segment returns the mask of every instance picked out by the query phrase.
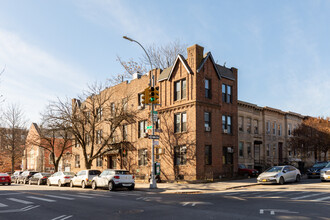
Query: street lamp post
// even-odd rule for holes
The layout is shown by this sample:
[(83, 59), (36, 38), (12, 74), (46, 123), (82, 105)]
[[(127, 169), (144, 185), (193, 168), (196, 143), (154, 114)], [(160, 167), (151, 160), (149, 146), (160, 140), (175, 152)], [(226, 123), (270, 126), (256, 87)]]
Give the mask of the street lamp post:
[[(151, 173), (150, 184), (149, 188), (152, 189), (156, 189), (157, 187), (156, 181), (155, 178), (155, 167), (154, 148), (154, 139), (150, 139), (152, 140), (152, 156)], [(153, 69), (152, 64), (150, 57), (144, 47), (137, 41), (133, 39), (126, 36), (123, 36), (124, 39), (137, 43), (144, 51), (148, 58), (151, 69), (151, 86), (154, 87), (155, 85), (154, 80), (154, 76), (152, 72)], [(152, 129), (152, 133), (153, 137), (155, 135), (154, 122), (154, 105), (153, 103), (151, 104), (152, 108), (151, 115)]]

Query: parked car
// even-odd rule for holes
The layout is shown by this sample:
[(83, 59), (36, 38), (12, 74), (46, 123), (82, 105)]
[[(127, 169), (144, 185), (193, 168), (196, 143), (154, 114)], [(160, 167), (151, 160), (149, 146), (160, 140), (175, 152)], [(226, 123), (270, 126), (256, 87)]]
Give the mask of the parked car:
[(73, 172), (66, 172), (60, 171), (55, 173), (49, 177), (48, 176), (47, 185), (49, 186), (54, 185), (58, 185), (60, 187), (64, 185), (66, 185), (70, 184), (71, 179), (75, 176), (75, 173)]
[(88, 187), (86, 186), (91, 186), (92, 182), (92, 179), (97, 176), (101, 174), (101, 171), (97, 170), (81, 170), (71, 179), (70, 183), (70, 187), (79, 186), (80, 186), (83, 188)]
[(330, 162), (328, 162), (326, 166), (320, 171), (320, 178), (322, 182), (329, 181), (330, 181)]
[(108, 169), (103, 171), (100, 175), (93, 178), (92, 183), (92, 189), (94, 190), (98, 188), (107, 188), (111, 191), (112, 191), (116, 188), (123, 187), (128, 188), (128, 190), (133, 190), (135, 186), (135, 184), (134, 175), (128, 173), (130, 172), (126, 170), (120, 170)]
[(272, 183), (283, 184), (287, 182), (299, 182), (301, 179), (301, 175), (300, 171), (296, 168), (292, 166), (288, 165), (284, 166), (274, 166), (268, 169), (259, 175), (256, 182), (265, 184)]
[(38, 172), (35, 171), (25, 171), (20, 175), (19, 175), (16, 181), (16, 183), (18, 183), (27, 184), (30, 178), (36, 173)]
[(47, 182), (48, 177), (52, 175), (49, 173), (42, 173), (41, 172), (34, 174), (29, 180), (29, 185), (34, 184), (41, 185), (43, 184), (44, 186)]
[(307, 170), (307, 176), (309, 179), (312, 178), (320, 178), (320, 170), (321, 170), (329, 163), (327, 162), (319, 162), (315, 163), (312, 167)]
[(11, 185), (11, 176), (6, 173), (0, 173), (0, 184), (5, 185), (5, 184), (10, 185)]
[(255, 169), (251, 169), (247, 168), (244, 164), (239, 164), (238, 174), (241, 175), (245, 176), (254, 177), (258, 176), (259, 172), (259, 171)]
[(22, 171), (15, 171), (11, 176), (11, 181), (12, 183), (16, 183), (18, 176), (22, 174), (24, 172)]

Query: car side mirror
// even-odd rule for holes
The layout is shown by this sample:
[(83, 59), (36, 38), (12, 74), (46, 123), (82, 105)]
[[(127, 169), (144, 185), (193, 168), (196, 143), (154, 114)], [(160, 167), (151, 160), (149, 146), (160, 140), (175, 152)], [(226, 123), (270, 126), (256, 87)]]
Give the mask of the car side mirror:
[(283, 173), (286, 173), (288, 171), (284, 170), (283, 169)]

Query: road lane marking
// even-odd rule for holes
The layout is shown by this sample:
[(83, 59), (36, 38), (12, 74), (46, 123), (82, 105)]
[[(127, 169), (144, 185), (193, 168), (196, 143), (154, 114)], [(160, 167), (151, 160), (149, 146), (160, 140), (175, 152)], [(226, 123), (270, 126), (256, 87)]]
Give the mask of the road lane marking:
[(259, 195), (255, 197), (263, 197), (275, 195), (279, 194), (286, 193), (286, 191), (280, 191), (282, 192), (275, 191), (274, 192), (270, 192), (272, 193), (268, 192), (265, 194)]
[(75, 200), (75, 198), (67, 197), (58, 196), (54, 195), (45, 195), (48, 197), (57, 198), (67, 200)]
[(22, 193), (16, 192), (18, 193), (1, 193), (0, 196), (5, 195), (11, 195), (24, 194)]
[(73, 217), (73, 215), (68, 216), (66, 215), (63, 215), (56, 217), (50, 220), (63, 220)]
[(57, 220), (62, 218), (66, 216), (67, 215), (63, 215), (56, 217), (50, 220)]
[(56, 200), (53, 200), (44, 198), (31, 196), (27, 196), (27, 198), (39, 200), (49, 202), (56, 202)]
[(33, 202), (22, 200), (14, 198), (6, 198), (9, 200), (20, 203), (25, 204), (33, 204)]
[(1, 203), (0, 204), (0, 208), (3, 207), (7, 207), (8, 205)]
[(314, 193), (316, 194), (312, 194), (298, 197), (292, 198), (290, 199), (294, 200), (297, 200), (306, 198), (316, 196), (323, 194), (326, 194), (324, 193)]
[(330, 199), (330, 196), (326, 196), (328, 197), (324, 197), (312, 200), (310, 201), (322, 201)]
[(65, 217), (60, 220), (63, 220), (73, 217), (73, 215), (71, 215), (66, 217)]
[(82, 193), (78, 193), (79, 195), (90, 196), (95, 196), (100, 197), (111, 198), (112, 196), (103, 195), (99, 194), (94, 194)]
[(91, 196), (80, 195), (76, 195), (70, 194), (70, 196), (82, 198), (86, 198), (90, 199), (91, 198), (95, 198)]

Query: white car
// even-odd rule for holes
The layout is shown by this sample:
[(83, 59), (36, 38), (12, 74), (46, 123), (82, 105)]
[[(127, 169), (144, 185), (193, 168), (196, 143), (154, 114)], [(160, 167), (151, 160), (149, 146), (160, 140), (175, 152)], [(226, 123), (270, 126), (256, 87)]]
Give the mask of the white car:
[(83, 188), (88, 187), (86, 186), (91, 186), (92, 180), (94, 177), (100, 175), (101, 172), (98, 170), (81, 170), (71, 179), (70, 183), (70, 187), (79, 186), (80, 186)]
[(100, 175), (93, 178), (92, 183), (92, 189), (101, 188), (107, 188), (111, 191), (118, 187), (124, 187), (130, 189), (128, 190), (133, 190), (135, 186), (135, 182), (133, 174), (129, 174), (129, 171), (125, 170), (120, 170), (108, 169), (103, 171)]
[(60, 171), (55, 173), (49, 177), (48, 176), (47, 185), (49, 186), (54, 185), (58, 185), (60, 187), (64, 185), (68, 185), (73, 177), (75, 176), (75, 173), (71, 172), (66, 172)]
[(274, 183), (281, 184), (281, 185), (287, 182), (299, 182), (301, 179), (301, 175), (300, 171), (296, 168), (292, 166), (288, 165), (284, 166), (275, 166), (268, 169), (262, 173), (258, 176), (257, 181), (259, 183), (265, 184)]
[(320, 178), (322, 182), (329, 181), (330, 181), (330, 161), (320, 172)]

